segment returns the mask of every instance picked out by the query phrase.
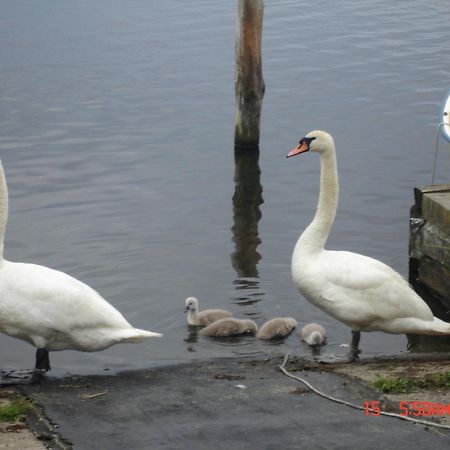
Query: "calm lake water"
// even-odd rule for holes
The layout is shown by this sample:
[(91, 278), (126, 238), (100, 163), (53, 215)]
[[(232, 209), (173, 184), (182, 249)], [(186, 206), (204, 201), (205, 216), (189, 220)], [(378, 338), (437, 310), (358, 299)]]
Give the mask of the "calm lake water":
[[(120, 345), (99, 353), (60, 352), (52, 355), (53, 374), (86, 373), (147, 367), (216, 356), (240, 355), (291, 348), (296, 355), (308, 353), (295, 334), (281, 347), (246, 338), (221, 343), (189, 335), (183, 312), (186, 296), (197, 295), (203, 307), (217, 306), (229, 309), (238, 317), (251, 317), (259, 323), (278, 315), (295, 316), (301, 325), (317, 320), (327, 328), (330, 342), (325, 351), (342, 352), (341, 344), (350, 342), (350, 330), (307, 303), (294, 289), (290, 273), (290, 256), (296, 240), (314, 213), (318, 192), (319, 159), (313, 155), (287, 161), (285, 155), (309, 130), (323, 128), (335, 135), (341, 180), (341, 203), (328, 247), (360, 252), (385, 261), (407, 277), (409, 209), (413, 201), (413, 187), (431, 182), (435, 133), (440, 106), (449, 87), (450, 5), (444, 0), (356, 1), (266, 1), (263, 40), (263, 66), (266, 88), (263, 109), (259, 164), (250, 174), (240, 171), (246, 160), (235, 167), (233, 144), (234, 126), (234, 58), (236, 2), (207, 2), (84, 0), (76, 2), (2, 0), (0, 22), (0, 152), (9, 184), (10, 210), (5, 253), (9, 260), (34, 262), (67, 272), (94, 287), (136, 326), (165, 333), (164, 338), (137, 345)], [(34, 363), (34, 348), (20, 341), (0, 335), (1, 366), (28, 367)], [(406, 337), (372, 333), (363, 335), (361, 347), (365, 355), (406, 351)], [(441, 142), (436, 183), (448, 182), (449, 165), (448, 148)]]

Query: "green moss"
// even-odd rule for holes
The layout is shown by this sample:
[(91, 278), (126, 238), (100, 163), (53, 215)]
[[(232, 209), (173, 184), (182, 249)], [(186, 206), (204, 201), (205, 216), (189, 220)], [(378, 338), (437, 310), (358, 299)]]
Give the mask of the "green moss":
[(406, 393), (427, 388), (431, 388), (450, 387), (450, 371), (434, 375), (426, 375), (423, 379), (403, 377), (379, 377), (373, 384), (375, 388), (385, 393)]
[(397, 378), (383, 377), (379, 377), (374, 383), (375, 388), (385, 393), (401, 393), (410, 392), (420, 387), (425, 387), (422, 383), (419, 384), (417, 380), (406, 378), (399, 377)]
[(19, 420), (29, 412), (31, 408), (31, 404), (27, 401), (21, 400), (22, 401), (17, 401), (10, 404), (6, 406), (0, 407), (0, 422), (15, 422)]
[(450, 387), (450, 371), (446, 371), (448, 372), (445, 372), (436, 376), (437, 382), (438, 382), (440, 387)]

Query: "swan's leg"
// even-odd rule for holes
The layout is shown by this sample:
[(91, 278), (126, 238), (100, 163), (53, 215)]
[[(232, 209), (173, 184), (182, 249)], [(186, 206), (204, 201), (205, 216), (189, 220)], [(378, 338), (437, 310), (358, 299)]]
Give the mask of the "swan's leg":
[(48, 350), (38, 348), (36, 352), (36, 358), (35, 367), (31, 379), (31, 383), (35, 384), (36, 383), (42, 383), (45, 379), (45, 373), (51, 370), (49, 358), (49, 354)]
[(352, 330), (352, 334), (351, 349), (350, 355), (351, 361), (355, 361), (359, 360), (359, 355), (361, 351), (359, 349), (359, 344), (361, 335), (360, 331), (356, 331)]
[(352, 330), (352, 336), (351, 347), (350, 352), (344, 355), (328, 355), (321, 357), (315, 356), (314, 360), (320, 363), (331, 364), (336, 363), (334, 364), (345, 363), (351, 363), (359, 360), (359, 355), (361, 352), (359, 349), (359, 344), (361, 335), (360, 331), (356, 331)]
[(42, 370), (46, 372), (50, 370), (51, 370), (49, 358), (49, 351), (41, 348), (38, 348), (36, 352), (36, 358), (35, 369), (40, 370)]

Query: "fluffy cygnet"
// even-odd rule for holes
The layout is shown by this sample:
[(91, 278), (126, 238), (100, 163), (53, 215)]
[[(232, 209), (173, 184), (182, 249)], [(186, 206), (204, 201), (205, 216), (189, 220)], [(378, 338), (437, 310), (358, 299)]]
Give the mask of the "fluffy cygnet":
[(288, 317), (278, 317), (270, 320), (264, 323), (259, 330), (257, 334), (257, 338), (265, 340), (284, 338), (291, 334), (293, 330), (297, 327), (297, 322), (294, 318)]
[(185, 312), (188, 312), (187, 321), (189, 325), (198, 326), (206, 326), (220, 319), (231, 317), (232, 313), (226, 310), (220, 309), (209, 309), (199, 312), (198, 309), (198, 300), (194, 297), (190, 297), (185, 300)]
[(315, 323), (311, 323), (306, 325), (301, 329), (300, 334), (303, 341), (312, 346), (318, 346), (324, 344), (326, 341), (326, 332), (324, 328), (319, 324)]
[(252, 334), (256, 333), (257, 329), (257, 325), (253, 320), (245, 319), (238, 319), (229, 317), (218, 320), (214, 322), (202, 329), (199, 333), (200, 335), (212, 337), (225, 337), (246, 334)]

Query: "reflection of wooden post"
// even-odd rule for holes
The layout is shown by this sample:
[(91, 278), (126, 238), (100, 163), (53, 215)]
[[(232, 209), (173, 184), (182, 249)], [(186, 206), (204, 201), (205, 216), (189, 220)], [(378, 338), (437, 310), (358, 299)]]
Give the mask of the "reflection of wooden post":
[(244, 152), (235, 152), (235, 192), (233, 198), (233, 224), (232, 229), (235, 246), (235, 250), (231, 256), (233, 266), (236, 271), (238, 278), (256, 278), (258, 275), (257, 265), (261, 257), (257, 250), (258, 245), (261, 243), (258, 232), (258, 223), (261, 218), (260, 206), (263, 202), (262, 195), (262, 187), (260, 183), (260, 170), (258, 162), (259, 156), (259, 151), (246, 151)]
[(263, 15), (264, 5), (262, 0), (238, 0), (238, 17), (236, 43), (236, 69), (235, 88), (237, 108), (235, 123), (235, 147), (257, 147), (259, 143), (261, 106), (265, 88), (262, 72), (262, 65), (261, 50)]

